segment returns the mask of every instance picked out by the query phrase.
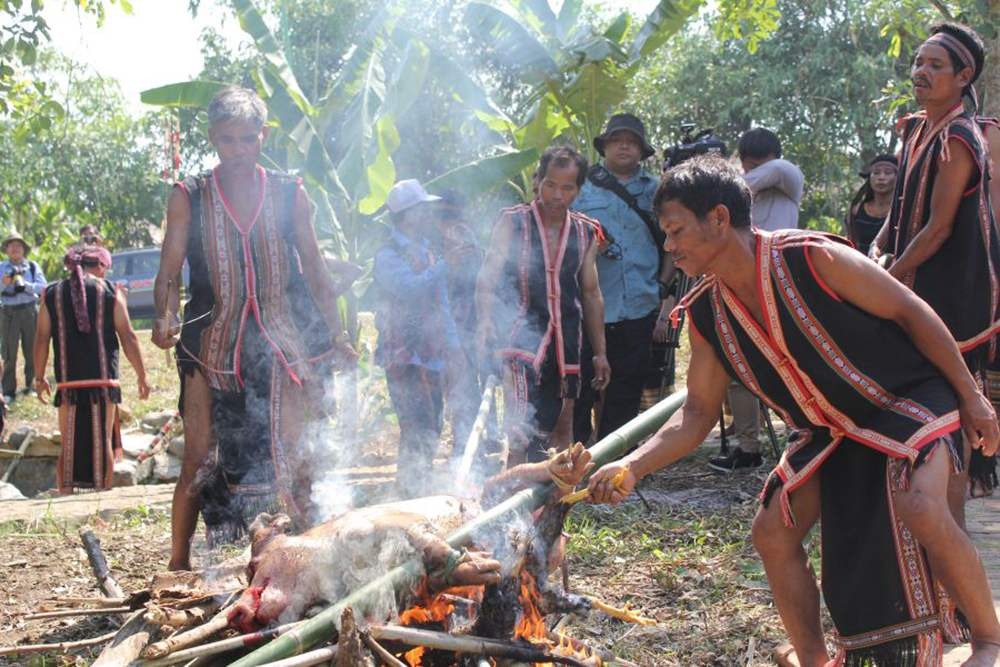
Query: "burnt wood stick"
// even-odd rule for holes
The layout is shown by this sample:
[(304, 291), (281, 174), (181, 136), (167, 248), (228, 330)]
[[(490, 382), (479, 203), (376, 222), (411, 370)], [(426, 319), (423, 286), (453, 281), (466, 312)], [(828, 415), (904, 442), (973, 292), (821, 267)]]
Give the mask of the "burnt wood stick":
[(100, 542), (91, 527), (85, 525), (79, 529), (79, 535), (93, 572), (101, 589), (108, 598), (122, 598), (127, 596), (111, 574), (104, 554), (101, 548)]
[(369, 627), (369, 632), (374, 638), (400, 642), (411, 645), (474, 655), (486, 655), (512, 659), (530, 663), (557, 663), (580, 667), (586, 667), (585, 663), (571, 657), (555, 655), (541, 649), (506, 641), (465, 635), (461, 636), (426, 630), (397, 626), (376, 626)]
[(498, 383), (497, 376), (490, 374), (486, 381), (479, 408), (464, 449), (457, 473), (459, 489), (466, 482), (470, 475), (475, 457), (478, 450), (482, 435), (486, 428), (493, 401), (492, 401), (494, 390)]

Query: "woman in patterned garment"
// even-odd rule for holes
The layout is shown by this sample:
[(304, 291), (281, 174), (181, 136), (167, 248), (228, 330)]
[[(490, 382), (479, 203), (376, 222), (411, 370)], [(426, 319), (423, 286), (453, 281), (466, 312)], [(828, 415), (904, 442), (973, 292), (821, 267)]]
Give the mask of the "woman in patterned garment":
[[(966, 111), (963, 100), (968, 99), (973, 109), (978, 106), (973, 85), (986, 61), (982, 39), (968, 27), (946, 23), (931, 27), (931, 35), (918, 49), (911, 73), (914, 95), (922, 110), (903, 119), (900, 124), (903, 141), (896, 191), (890, 216), (876, 241), (879, 251), (892, 253), (894, 258), (888, 272), (922, 297), (944, 321), (960, 346), (971, 372), (982, 385), (987, 364), (997, 357), (996, 338), (1000, 316), (1000, 240), (994, 220), (989, 187), (990, 162), (988, 145), (973, 110)], [(966, 486), (986, 492), (996, 483), (995, 457), (984, 457), (973, 451), (968, 468), (968, 483), (964, 472), (953, 481), (953, 509), (961, 516)]]
[(69, 493), (76, 487), (104, 490), (112, 486), (114, 462), (122, 457), (117, 404), (121, 402), (118, 368), (119, 338), (126, 356), (136, 372), (140, 399), (145, 400), (149, 393), (141, 352), (128, 315), (125, 296), (104, 278), (111, 265), (110, 253), (102, 246), (73, 246), (64, 258), (70, 273), (68, 278), (50, 284), (42, 295), (33, 353), (36, 368), (35, 389), (40, 400), (45, 404), (51, 389), (45, 377), (49, 342), (54, 330), (54, 369), (57, 383), (53, 404), (58, 407), (61, 438), (61, 452), (57, 465), (57, 487), (61, 493)]
[(735, 377), (780, 414), (792, 433), (787, 449), (765, 485), (751, 536), (765, 567), (776, 604), (801, 665), (816, 666), (828, 664), (815, 581), (801, 542), (821, 517), (823, 598), (837, 628), (835, 665), (939, 666), (947, 607), (939, 601), (940, 582), (964, 609), (972, 632), (973, 656), (967, 665), (992, 666), (1000, 653), (1000, 632), (986, 576), (972, 543), (954, 520), (947, 503), (947, 481), (954, 467), (961, 464), (961, 427), (968, 442), (992, 454), (1000, 441), (996, 414), (975, 383), (945, 325), (922, 300), (836, 236), (797, 231), (763, 232), (749, 227), (749, 190), (732, 166), (718, 159), (698, 158), (667, 173), (653, 202), (677, 265), (689, 275), (707, 276), (683, 302), (690, 310), (692, 351), (686, 403), (657, 434), (634, 452), (596, 472), (588, 485), (596, 502), (618, 502), (632, 491), (637, 480), (695, 450), (715, 424), (729, 376)]
[[(311, 206), (298, 178), (264, 169), (257, 163), (267, 134), (265, 104), (253, 91), (233, 87), (221, 91), (208, 107), (209, 135), (221, 161), (215, 169), (177, 184), (168, 203), (167, 226), (155, 291), (157, 314), (153, 342), (167, 349), (176, 344), (186, 440), (185, 455), (172, 509), (172, 569), (190, 569), (190, 542), (200, 508), (211, 545), (240, 538), (257, 512), (281, 509), (300, 522), (307, 520), (314, 464), (300, 439), (308, 421), (326, 416), (317, 398), (323, 395), (324, 382), (332, 376), (332, 362), (355, 359), (343, 332), (336, 305), (336, 292), (319, 250), (311, 221)], [(176, 322), (181, 268), (186, 259), (190, 267), (190, 293), (178, 342)]]

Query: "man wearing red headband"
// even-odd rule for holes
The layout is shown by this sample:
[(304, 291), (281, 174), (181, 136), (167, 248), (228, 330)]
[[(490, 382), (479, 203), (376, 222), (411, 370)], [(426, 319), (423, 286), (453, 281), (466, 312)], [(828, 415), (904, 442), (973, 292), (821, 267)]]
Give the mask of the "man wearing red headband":
[(54, 370), (57, 384), (53, 402), (58, 408), (61, 437), (61, 451), (57, 466), (57, 486), (60, 492), (69, 493), (75, 488), (107, 489), (112, 486), (114, 463), (122, 454), (117, 403), (121, 402), (118, 353), (120, 344), (137, 375), (140, 400), (145, 400), (149, 393), (141, 351), (129, 318), (125, 297), (105, 276), (111, 265), (111, 256), (105, 247), (92, 245), (71, 247), (64, 260), (70, 276), (47, 286), (42, 295), (33, 352), (36, 375), (34, 382), (39, 399), (46, 404), (51, 388), (45, 376), (49, 343), (54, 328)]

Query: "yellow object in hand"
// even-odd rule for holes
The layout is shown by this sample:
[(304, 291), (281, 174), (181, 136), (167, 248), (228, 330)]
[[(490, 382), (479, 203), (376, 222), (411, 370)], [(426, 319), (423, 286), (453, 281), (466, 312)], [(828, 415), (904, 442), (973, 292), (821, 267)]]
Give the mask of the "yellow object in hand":
[[(566, 504), (573, 504), (585, 500), (590, 497), (590, 488), (585, 488), (580, 490), (570, 493), (560, 498), (559, 502)], [(629, 466), (625, 466), (612, 477), (612, 483), (617, 490), (622, 491), (621, 486), (625, 477), (629, 470)]]

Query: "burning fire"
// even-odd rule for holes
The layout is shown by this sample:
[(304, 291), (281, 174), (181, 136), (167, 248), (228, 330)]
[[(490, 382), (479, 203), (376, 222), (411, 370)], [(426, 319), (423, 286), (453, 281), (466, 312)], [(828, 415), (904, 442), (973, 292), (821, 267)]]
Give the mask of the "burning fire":
[[(445, 622), (455, 610), (455, 600), (460, 599), (465, 599), (472, 603), (478, 604), (482, 600), (484, 592), (484, 586), (450, 587), (431, 597), (423, 585), (417, 596), (420, 602), (400, 613), (400, 622), (403, 626)], [(404, 653), (402, 657), (410, 667), (421, 667), (422, 659), (426, 647), (418, 646)]]
[(521, 571), (520, 582), (520, 593), (518, 598), (522, 608), (522, 613), (514, 630), (514, 637), (529, 640), (547, 640), (547, 632), (543, 616), (540, 611), (537, 604), (540, 599), (540, 595), (536, 580), (531, 573), (525, 569)]

